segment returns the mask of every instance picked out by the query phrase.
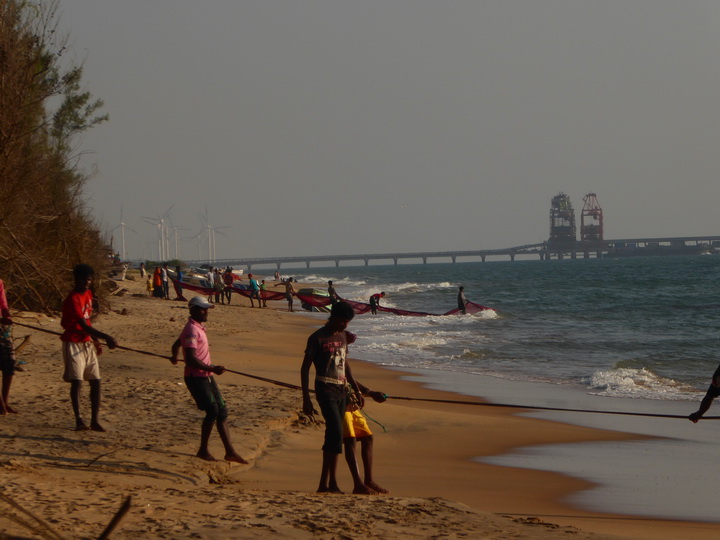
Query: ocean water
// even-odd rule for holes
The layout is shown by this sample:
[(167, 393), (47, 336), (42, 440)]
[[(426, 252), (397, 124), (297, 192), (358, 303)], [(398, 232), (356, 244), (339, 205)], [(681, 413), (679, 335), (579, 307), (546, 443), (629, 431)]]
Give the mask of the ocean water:
[(593, 395), (659, 400), (696, 400), (701, 397), (718, 362), (718, 330), (720, 326), (720, 255), (536, 261), (495, 261), (472, 263), (322, 268), (304, 270), (294, 276), (302, 281), (325, 282), (332, 279), (341, 297), (366, 302), (371, 293), (387, 292), (381, 305), (440, 314), (456, 307), (457, 286), (463, 285), (468, 299), (494, 309), (490, 312), (463, 316), (402, 317), (390, 314), (356, 316), (350, 328), (359, 335), (352, 356), (386, 366), (476, 374), (511, 380), (545, 382), (575, 387)]
[[(333, 280), (340, 296), (364, 302), (374, 292), (385, 291), (384, 306), (442, 314), (456, 307), (457, 286), (464, 285), (467, 298), (495, 311), (463, 316), (401, 317), (389, 314), (355, 316), (350, 329), (358, 334), (351, 356), (416, 374), (410, 378), (437, 389), (484, 397), (494, 402), (534, 406), (675, 415), (679, 418), (655, 418), (569, 412), (529, 411), (523, 415), (603, 429), (609, 429), (654, 437), (609, 443), (587, 443), (517, 448), (504, 455), (477, 459), (495, 465), (553, 471), (586, 479), (595, 487), (570, 495), (566, 501), (577, 508), (621, 514), (719, 522), (716, 507), (720, 486), (707, 467), (717, 459), (720, 421), (689, 422), (683, 416), (695, 411), (720, 360), (717, 353), (720, 322), (720, 256), (700, 256), (530, 261), (325, 268), (312, 269), (295, 274), (299, 280), (318, 282)], [(719, 415), (720, 401), (708, 414)]]

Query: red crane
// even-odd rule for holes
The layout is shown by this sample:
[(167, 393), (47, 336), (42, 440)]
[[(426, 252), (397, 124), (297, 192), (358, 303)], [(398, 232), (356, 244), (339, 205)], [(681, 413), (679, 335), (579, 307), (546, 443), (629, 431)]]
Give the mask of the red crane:
[(586, 243), (598, 244), (603, 242), (603, 214), (602, 209), (599, 204), (595, 193), (589, 193), (583, 198), (584, 204), (581, 214), (581, 242)]

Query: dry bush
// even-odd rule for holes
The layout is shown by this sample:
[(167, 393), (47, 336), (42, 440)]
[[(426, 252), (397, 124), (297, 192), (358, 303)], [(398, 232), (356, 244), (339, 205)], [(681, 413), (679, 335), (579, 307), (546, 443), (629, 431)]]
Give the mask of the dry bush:
[(71, 268), (80, 261), (91, 264), (101, 273), (108, 264), (107, 247), (83, 202), (82, 189), (86, 178), (76, 169), (77, 157), (72, 147), (73, 136), (108, 118), (94, 114), (103, 104), (81, 90), (82, 67), (75, 66), (63, 71), (60, 64), (66, 40), (58, 37), (56, 18), (57, 2), (33, 3), (11, 0), (0, 0), (0, 277), (6, 281), (9, 300), (15, 308), (48, 311), (56, 310), (71, 287)]

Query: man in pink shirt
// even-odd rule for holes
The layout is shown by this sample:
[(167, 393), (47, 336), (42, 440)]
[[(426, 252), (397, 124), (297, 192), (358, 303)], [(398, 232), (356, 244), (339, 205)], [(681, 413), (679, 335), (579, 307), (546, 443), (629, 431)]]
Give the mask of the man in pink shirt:
[(3, 281), (0, 279), (0, 323), (2, 326), (2, 332), (0, 335), (0, 371), (2, 371), (2, 390), (0, 394), (0, 415), (4, 415), (8, 413), (16, 413), (17, 411), (8, 404), (9, 393), (15, 371), (15, 358), (11, 335), (11, 329), (12, 321), (6, 296)]
[(211, 363), (208, 340), (203, 322), (207, 322), (209, 309), (215, 307), (200, 295), (189, 300), (190, 317), (180, 336), (173, 344), (170, 360), (174, 365), (178, 363), (178, 354), (181, 346), (185, 363), (184, 381), (198, 408), (207, 414), (202, 423), (200, 448), (195, 456), (208, 461), (216, 461), (209, 450), (208, 445), (213, 426), (217, 424), (217, 429), (225, 449), (225, 460), (245, 464), (249, 463), (237, 453), (232, 445), (226, 421), (228, 414), (226, 405), (212, 374), (221, 375), (225, 370), (224, 366), (216, 366)]

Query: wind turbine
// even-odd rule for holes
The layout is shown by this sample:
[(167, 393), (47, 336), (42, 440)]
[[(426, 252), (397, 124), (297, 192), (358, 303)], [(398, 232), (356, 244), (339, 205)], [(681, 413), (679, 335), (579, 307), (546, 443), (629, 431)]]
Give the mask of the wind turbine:
[[(179, 241), (178, 231), (182, 230), (186, 230), (188, 228), (175, 225), (167, 226), (167, 230), (172, 232), (172, 237), (174, 245), (175, 257), (176, 261), (180, 259), (179, 248), (179, 244), (178, 239)], [(169, 243), (168, 245), (168, 259), (169, 257)], [(169, 234), (168, 237), (169, 240)]]
[(208, 260), (212, 265), (216, 260), (216, 242), (215, 233), (220, 234), (224, 236), (228, 236), (226, 234), (220, 231), (220, 229), (230, 228), (226, 226), (215, 227), (210, 225), (207, 208), (206, 207), (205, 214), (200, 215), (202, 226), (201, 230), (194, 237), (200, 239), (204, 237), (207, 242), (208, 256)]
[(156, 227), (158, 236), (158, 257), (160, 261), (167, 261), (170, 257), (169, 251), (168, 228), (165, 222), (169, 217), (171, 211), (174, 205), (171, 205), (170, 207), (162, 216), (154, 218), (148, 217), (143, 217), (142, 219)]
[(127, 260), (126, 248), (125, 239), (125, 228), (136, 234), (138, 232), (125, 224), (123, 218), (123, 208), (121, 204), (120, 213), (120, 223), (111, 230), (111, 232), (116, 231), (119, 227), (121, 235), (121, 258), (123, 261)]

